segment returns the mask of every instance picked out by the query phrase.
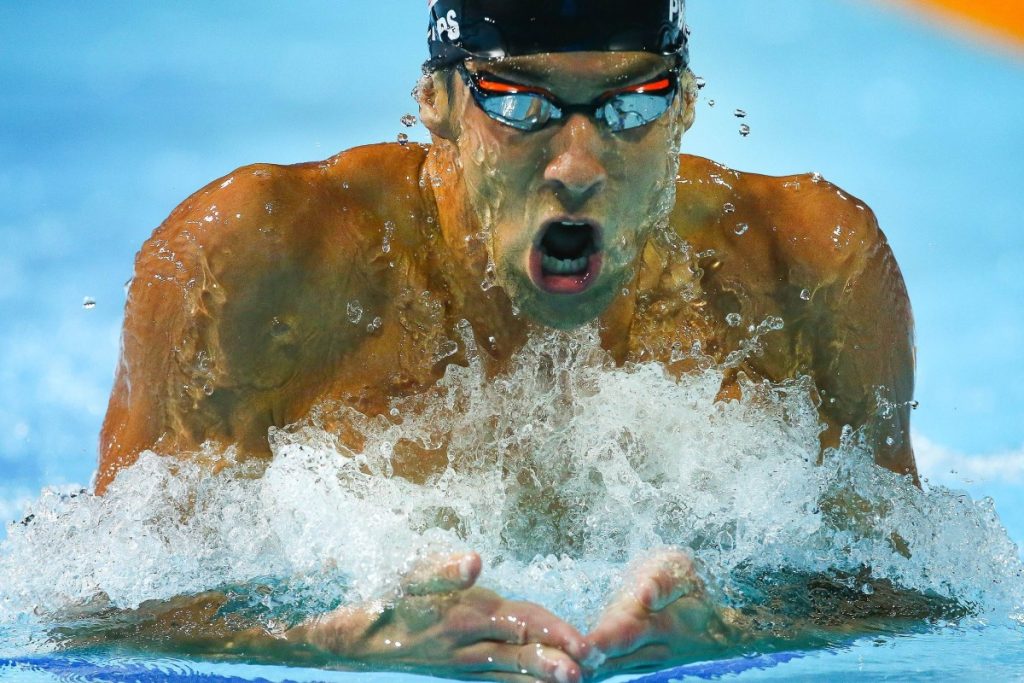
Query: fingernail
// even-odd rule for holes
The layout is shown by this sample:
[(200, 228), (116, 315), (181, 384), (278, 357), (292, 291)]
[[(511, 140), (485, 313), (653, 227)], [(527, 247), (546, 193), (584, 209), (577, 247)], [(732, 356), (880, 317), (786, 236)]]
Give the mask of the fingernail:
[(560, 662), (557, 666), (554, 673), (555, 678), (558, 683), (571, 683), (572, 679), (571, 672), (569, 665), (564, 662)]
[(459, 574), (462, 581), (466, 582), (471, 581), (474, 561), (474, 558), (470, 555), (466, 555), (459, 561)]

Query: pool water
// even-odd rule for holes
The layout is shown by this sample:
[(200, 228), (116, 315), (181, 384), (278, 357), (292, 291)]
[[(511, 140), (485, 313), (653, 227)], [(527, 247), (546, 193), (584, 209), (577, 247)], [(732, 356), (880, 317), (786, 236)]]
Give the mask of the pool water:
[[(1024, 673), (1024, 639), (1018, 629), (994, 628), (940, 629), (925, 634), (864, 638), (846, 647), (814, 652), (789, 652), (688, 665), (650, 674), (614, 677), (608, 681), (661, 683), (709, 680), (748, 681), (1004, 681), (1019, 680)], [(202, 662), (125, 655), (97, 654), (76, 656), (0, 659), (0, 680), (46, 683), (72, 680), (84, 682), (211, 681), (265, 681), (271, 683), (357, 683), (411, 683), (445, 680), (437, 678), (395, 673), (346, 673), (294, 668)]]
[[(0, 519), (20, 521), (29, 513), (52, 513), (50, 526), (16, 524), (0, 532), (0, 593), (9, 611), (83, 595), (95, 579), (123, 605), (249, 577), (317, 571), (317, 553), (345, 555), (371, 568), (357, 595), (379, 592), (396, 558), (363, 555), (353, 540), (322, 533), (260, 556), (254, 535), (242, 540), (195, 527), (175, 530), (194, 560), (232, 556), (204, 574), (154, 540), (169, 530), (158, 527), (137, 546), (116, 514), (144, 509), (139, 497), (123, 496), (114, 508), (67, 495), (87, 484), (95, 464), (95, 444), (115, 361), (123, 293), (135, 250), (178, 201), (211, 179), (254, 160), (285, 163), (320, 158), (359, 143), (395, 139), (413, 106), (407, 94), (416, 78), (422, 49), (421, 16), (401, 0), (345, 4), (308, 0), (252, 12), (247, 3), (137, 3), (102, 1), (80, 6), (42, 0), (0, 4), (0, 76), (9, 106), (0, 107), (0, 223), (0, 302), (5, 318), (0, 350)], [(879, 216), (907, 278), (918, 321), (919, 383), (914, 442), (931, 497), (907, 499), (937, 512), (934, 520), (914, 519), (939, 540), (922, 542), (921, 564), (886, 563), (884, 569), (923, 586), (930, 576), (948, 589), (988, 600), (1003, 613), (993, 623), (863, 639), (842, 648), (691, 666), (649, 679), (843, 680), (1015, 679), (1024, 675), (1023, 633), (1005, 616), (1016, 609), (1013, 559), (1024, 536), (1024, 330), (1024, 281), (1018, 275), (1024, 252), (1019, 230), (1024, 198), (1009, 190), (1024, 183), (1018, 152), (1024, 148), (1024, 59), (968, 43), (867, 3), (794, 0), (783, 13), (754, 0), (727, 3), (690, 2), (695, 70), (707, 79), (697, 120), (683, 148), (745, 170), (777, 174), (816, 170), (869, 203)], [(15, 645), (21, 634), (0, 640), (0, 679), (20, 680), (165, 680), (171, 672), (217, 680), (374, 680), (373, 676), (104, 653), (75, 657)], [(705, 553), (723, 574), (759, 552), (765, 532), (781, 533), (771, 551), (787, 562), (815, 562), (801, 553), (795, 510), (829, 487), (798, 466), (799, 438), (775, 454), (763, 472), (791, 467), (795, 514), (767, 525), (749, 508), (703, 509), (719, 521), (733, 513), (760, 520), (744, 535), (731, 529)], [(574, 594), (595, 566), (526, 558), (496, 568), (495, 583), (525, 593), (513, 579), (525, 566), (551, 579), (553, 587), (538, 598), (583, 622), (621, 565), (597, 553), (598, 584), (586, 606)], [(278, 532), (266, 510), (282, 510), (307, 492), (269, 484), (273, 504), (262, 509), (226, 508), (260, 521), (268, 539)], [(282, 442), (278, 481), (312, 464)], [(885, 547), (860, 537), (857, 558), (892, 559)], [(121, 544), (95, 545), (86, 532), (99, 524)], [(740, 414), (732, 424), (758, 444), (754, 418)], [(109, 559), (156, 558), (124, 573)], [(840, 529), (811, 528), (819, 550)], [(735, 108), (746, 109), (751, 135), (739, 136)], [(235, 502), (226, 488), (207, 492), (211, 502)], [(640, 549), (654, 536), (620, 536)], [(345, 502), (338, 492), (323, 491), (322, 504)], [(640, 528), (658, 531), (654, 507)], [(399, 523), (390, 530), (422, 542)], [(344, 596), (320, 595), (325, 605)]]

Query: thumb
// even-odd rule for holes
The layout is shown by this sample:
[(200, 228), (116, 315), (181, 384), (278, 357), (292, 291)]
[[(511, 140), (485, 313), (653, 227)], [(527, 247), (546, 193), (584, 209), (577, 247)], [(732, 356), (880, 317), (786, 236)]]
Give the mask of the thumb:
[(431, 556), (419, 561), (415, 567), (402, 578), (402, 589), (405, 594), (417, 596), (448, 593), (468, 589), (476, 583), (482, 568), (482, 560), (476, 552), (458, 553), (447, 556)]

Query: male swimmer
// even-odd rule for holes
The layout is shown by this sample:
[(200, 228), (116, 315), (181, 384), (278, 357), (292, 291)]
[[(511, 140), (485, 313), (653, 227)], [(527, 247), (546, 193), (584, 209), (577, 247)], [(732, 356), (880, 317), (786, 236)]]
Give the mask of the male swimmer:
[[(469, 321), (489, 377), (497, 376), (532, 332), (597, 324), (603, 346), (616, 361), (658, 360), (678, 374), (691, 368), (671, 352), (695, 346), (721, 361), (749, 338), (748, 324), (777, 317), (786, 325), (762, 338), (763, 353), (751, 355), (724, 379), (719, 400), (739, 397), (741, 376), (773, 380), (810, 376), (819, 392), (823, 447), (837, 444), (845, 425), (862, 430), (882, 467), (917, 477), (908, 431), (914, 364), (911, 312), (899, 270), (869, 208), (817, 176), (770, 177), (736, 172), (705, 159), (679, 154), (682, 136), (693, 122), (697, 88), (689, 67), (683, 0), (430, 0), (429, 59), (418, 92), (421, 119), (431, 133), (432, 146), (384, 144), (348, 150), (322, 163), (245, 167), (201, 190), (179, 206), (141, 249), (127, 303), (122, 355), (102, 434), (97, 489), (100, 493), (147, 448), (169, 456), (197, 450), (204, 441), (236, 446), (242, 459), (269, 459), (268, 429), (295, 423), (324, 401), (338, 401), (369, 415), (383, 415), (392, 400), (423, 392), (439, 380), (448, 364), (466, 362), (462, 352), (435, 362), (438, 342), (455, 338), (458, 321)], [(573, 681), (713, 655), (744, 639), (743, 625), (708, 598), (684, 550), (660, 552), (637, 565), (630, 588), (612, 601), (594, 629), (585, 635), (537, 605), (510, 602), (474, 585), (483, 568), (476, 553), (443, 558), (406, 576), (405, 596), (388, 606), (351, 606), (278, 635), (210, 629), (202, 637), (230, 648), (270, 648), (302, 658), (510, 681)], [(443, 452), (395, 454), (395, 475), (422, 482), (448, 465)], [(171, 611), (171, 620), (212, 618), (218, 603), (213, 597)], [(437, 294), (443, 306), (427, 310), (418, 297), (424, 290)], [(351, 324), (353, 301), (374, 316)]]

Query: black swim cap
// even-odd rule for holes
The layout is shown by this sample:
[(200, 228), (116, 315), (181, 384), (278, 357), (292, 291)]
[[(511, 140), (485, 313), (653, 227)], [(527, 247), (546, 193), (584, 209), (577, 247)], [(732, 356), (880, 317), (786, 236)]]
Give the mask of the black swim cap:
[(640, 51), (666, 55), (680, 55), (684, 65), (688, 62), (687, 35), (684, 19), (684, 0), (428, 0), (430, 16), (428, 39), (431, 57), (426, 64), (427, 69), (436, 69), (472, 57), (492, 59), (501, 57), (553, 52), (603, 51)]

